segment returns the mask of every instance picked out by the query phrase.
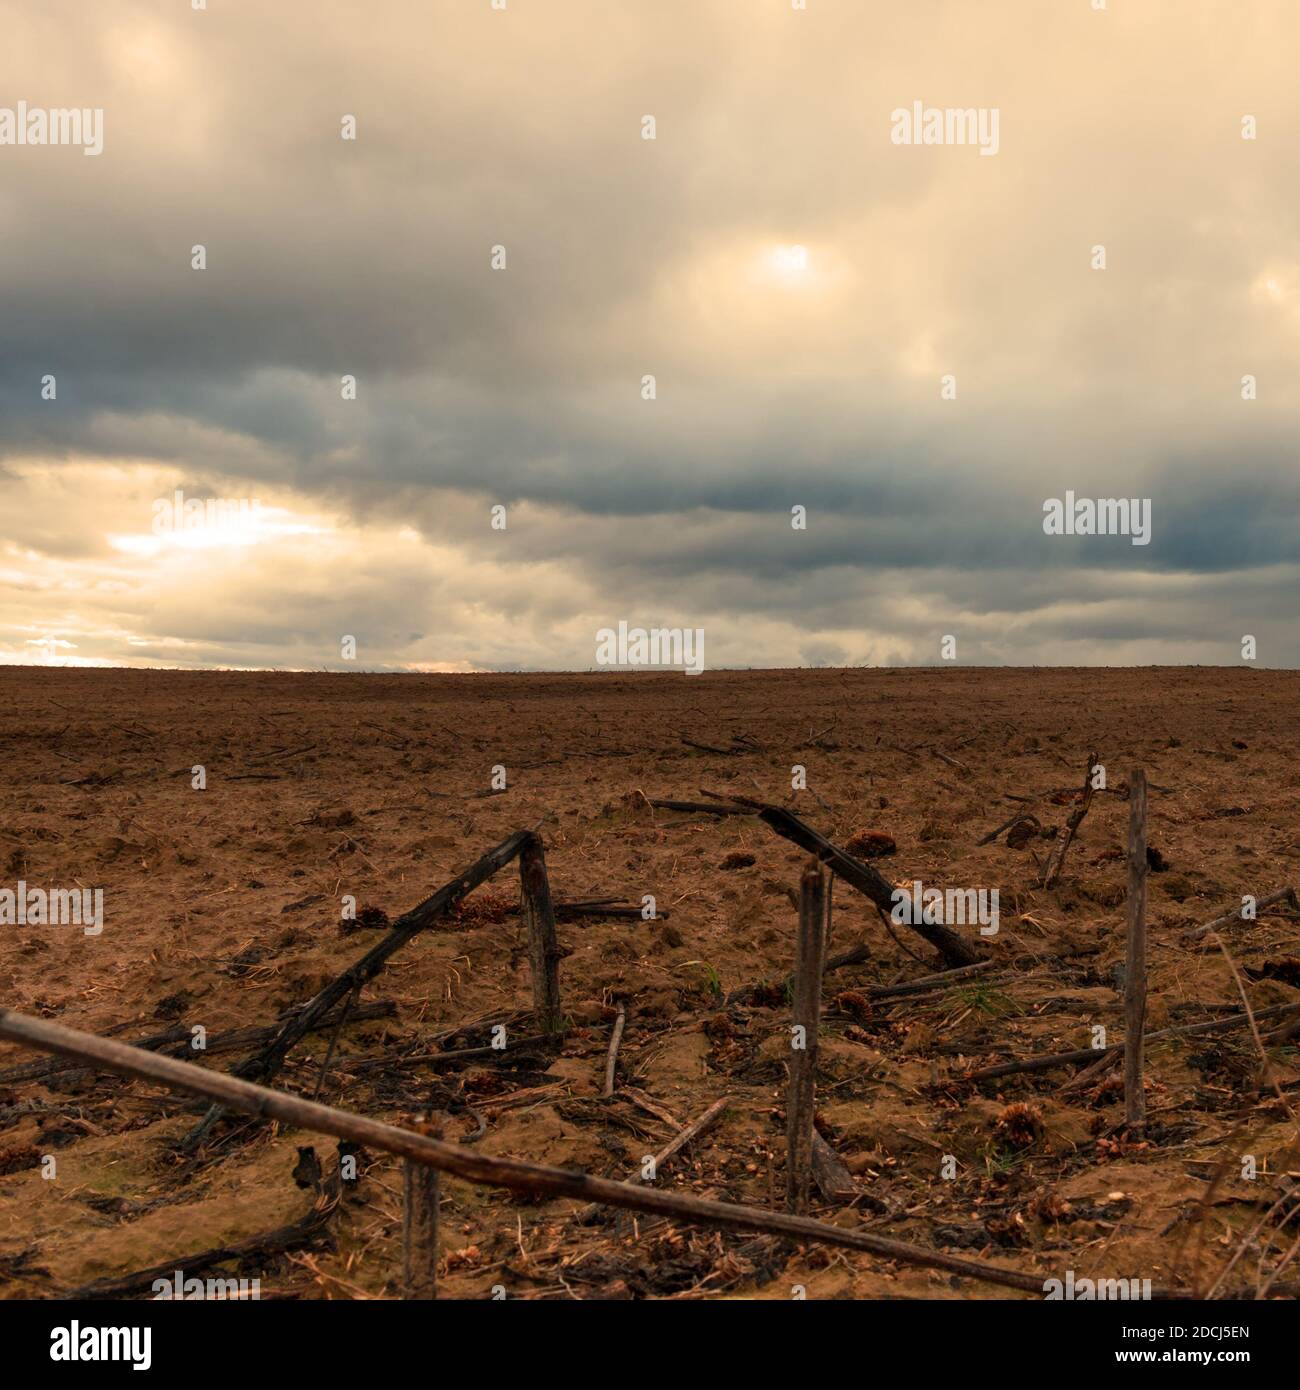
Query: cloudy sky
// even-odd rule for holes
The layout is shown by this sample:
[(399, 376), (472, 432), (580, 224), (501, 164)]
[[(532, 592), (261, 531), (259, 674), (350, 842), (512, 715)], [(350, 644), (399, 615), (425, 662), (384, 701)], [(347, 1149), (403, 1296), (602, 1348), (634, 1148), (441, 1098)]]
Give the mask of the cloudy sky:
[[(344, 635), (372, 670), (589, 669), (604, 625), (703, 627), (708, 665), (933, 664), (950, 634), (960, 662), (1027, 664), (1239, 663), (1243, 635), (1256, 636), (1260, 665), (1299, 666), (1300, 90), (1300, 6), (1287, 0), (951, 0), (506, 0), (206, 0), (0, 0), (0, 108), (103, 108), (103, 149), (0, 145), (0, 661), (340, 669)], [(1043, 504), (1066, 494), (1150, 499), (1152, 538), (1044, 535)], [(893, 112), (915, 104), (998, 110), (999, 148), (893, 143)], [(159, 535), (155, 501), (184, 495), (260, 504), (238, 523)]]

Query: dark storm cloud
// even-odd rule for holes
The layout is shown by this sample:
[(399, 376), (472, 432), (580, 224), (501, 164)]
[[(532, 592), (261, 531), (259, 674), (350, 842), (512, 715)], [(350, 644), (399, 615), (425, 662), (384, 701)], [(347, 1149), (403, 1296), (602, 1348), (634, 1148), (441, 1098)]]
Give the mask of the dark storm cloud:
[[(933, 659), (938, 632), (969, 633), (964, 659), (1046, 660), (1068, 648), (1096, 660), (1217, 652), (1228, 634), (1270, 624), (1272, 663), (1300, 661), (1300, 639), (1285, 626), (1297, 572), (1294, 363), (1300, 308), (1294, 188), (1278, 141), (1298, 106), (1284, 56), (1300, 21), (1275, 7), (1182, 27), (1144, 16), (939, 3), (887, 12), (826, 0), (802, 14), (730, 0), (485, 5), (287, 0), (276, 7), (122, 0), (109, 12), (62, 0), (38, 8), (1, 1), (0, 97), (105, 107), (105, 153), (0, 149), (0, 535), (9, 649), (62, 624), (99, 658), (308, 665), (332, 661), (340, 633), (363, 626), (376, 664), (589, 665), (590, 629), (609, 609), (708, 614), (717, 652), (736, 662)], [(191, 575), (139, 546), (152, 498), (173, 484), (209, 494), (273, 492), (285, 507), (334, 518), (311, 541), (276, 541)], [(918, 99), (999, 105), (1004, 139), (998, 158), (889, 144), (889, 111)], [(1045, 536), (1041, 506), (1065, 494), (1151, 498), (1153, 540)], [(1259, 144), (1239, 140), (1243, 102), (1261, 119)], [(507, 504), (509, 530), (488, 529), (490, 504)], [(792, 244), (807, 248), (806, 272), (779, 257)], [(1089, 269), (1094, 243), (1107, 244), (1108, 270)], [(345, 113), (357, 115), (358, 141), (338, 138)], [(790, 529), (792, 505), (808, 508), (808, 531)], [(1244, 374), (1258, 378), (1259, 400), (1240, 399)], [(357, 400), (340, 399), (342, 375), (357, 377)]]

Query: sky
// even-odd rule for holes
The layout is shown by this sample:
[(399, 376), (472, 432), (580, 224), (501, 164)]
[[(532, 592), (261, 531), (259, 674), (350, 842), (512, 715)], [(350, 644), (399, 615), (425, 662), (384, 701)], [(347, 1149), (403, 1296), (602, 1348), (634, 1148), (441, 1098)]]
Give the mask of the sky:
[[(0, 0), (0, 141), (6, 108), (102, 111), (102, 148), (0, 143), (0, 663), (437, 671), (592, 669), (603, 627), (702, 629), (706, 666), (1240, 664), (1247, 635), (1260, 666), (1299, 666), (1300, 88), (1300, 5), (1282, 0), (920, 0), (366, 0), (113, 0)], [(1146, 505), (1150, 534), (1046, 534), (1045, 504), (1068, 495)], [(997, 146), (903, 141), (916, 105), (996, 118)], [(166, 531), (177, 495), (232, 505)]]

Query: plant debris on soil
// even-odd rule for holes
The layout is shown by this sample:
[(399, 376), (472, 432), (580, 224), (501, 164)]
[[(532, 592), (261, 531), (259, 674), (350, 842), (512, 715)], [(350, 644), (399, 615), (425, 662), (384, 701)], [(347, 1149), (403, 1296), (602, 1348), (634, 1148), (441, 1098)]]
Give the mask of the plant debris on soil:
[[(646, 1157), (672, 1150), (653, 1180), (662, 1188), (782, 1210), (797, 891), (809, 854), (768, 827), (746, 800), (783, 808), (896, 886), (998, 891), (997, 933), (957, 927), (981, 959), (948, 978), (936, 948), (835, 876), (815, 1080), (820, 1178), (810, 1214), (839, 1225), (1049, 1278), (1136, 1278), (1201, 1294), (1295, 1296), (1300, 1157), (1300, 918), (1285, 899), (1193, 941), (1187, 932), (1296, 883), (1300, 831), (1300, 675), (1243, 669), (833, 670), (647, 674), (422, 676), (0, 669), (0, 743), (7, 772), (0, 804), (0, 886), (103, 888), (105, 928), (4, 924), (0, 1006), (227, 1071), (371, 947), (397, 919), (515, 830), (539, 827), (559, 926), (562, 1031), (538, 1037), (517, 865), (511, 864), (396, 953), (370, 984), (290, 1051), (272, 1086), (501, 1155), (641, 1182)], [(393, 1298), (402, 1292), (401, 1161), (230, 1113), (186, 1146), (206, 1107), (190, 1097), (7, 1045), (0, 1047), (0, 1297), (150, 1296), (144, 1276), (160, 1269), (259, 1279), (262, 1298)], [(530, 1299), (775, 1298), (1006, 1298), (1008, 1289), (858, 1251), (710, 1229), (443, 1179), (439, 1296)], [(1140, 767), (1148, 775), (1147, 1034), (1145, 1131), (1126, 1133), (1121, 1053), (1126, 945), (1128, 778)], [(1090, 797), (1079, 786), (1091, 752), (1106, 772)], [(682, 1147), (672, 1141), (722, 1099), (727, 1105)]]

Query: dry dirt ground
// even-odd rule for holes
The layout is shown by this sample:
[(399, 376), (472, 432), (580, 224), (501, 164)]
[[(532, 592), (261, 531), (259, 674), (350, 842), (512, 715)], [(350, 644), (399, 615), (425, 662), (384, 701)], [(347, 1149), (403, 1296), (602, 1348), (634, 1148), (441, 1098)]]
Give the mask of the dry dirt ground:
[[(802, 853), (754, 818), (672, 813), (646, 804), (712, 788), (784, 804), (839, 843), (865, 830), (893, 837), (896, 853), (872, 861), (892, 882), (999, 889), (999, 933), (978, 943), (993, 971), (933, 993), (873, 1003), (864, 991), (936, 971), (936, 953), (903, 926), (894, 941), (865, 897), (836, 882), (832, 953), (866, 941), (872, 958), (826, 976), (817, 1122), (856, 1180), (856, 1200), (813, 1212), (837, 1223), (1051, 1277), (1141, 1277), (1208, 1290), (1237, 1256), (1222, 1287), (1254, 1293), (1294, 1249), (1300, 1204), (1283, 1195), (1300, 1170), (1300, 1055), (1261, 1024), (1269, 1071), (1250, 1028), (1150, 1045), (1147, 1140), (1127, 1141), (1115, 1068), (1071, 1088), (1078, 1066), (969, 1082), (972, 1068), (1122, 1037), (1127, 776), (1140, 765), (1151, 780), (1150, 839), (1164, 867), (1149, 877), (1149, 1029), (1206, 1019), (1300, 1000), (1300, 922), (1285, 906), (1224, 931), (1222, 943), (1183, 944), (1183, 930), (1300, 879), (1300, 674), (1245, 669), (844, 671), (412, 677), (0, 669), (0, 886), (102, 886), (106, 928), (0, 926), (0, 1004), (127, 1041), (200, 1024), (210, 1037), (276, 1021), (378, 941), (383, 928), (339, 921), (348, 894), (369, 924), (411, 907), (515, 829), (540, 823), (555, 898), (656, 898), (659, 920), (561, 920), (563, 1002), (569, 1028), (561, 1047), (438, 1069), (401, 1059), (486, 1042), (493, 1021), (529, 1034), (531, 989), (514, 865), (468, 899), (461, 914), (411, 941), (362, 995), (396, 1010), (344, 1026), (320, 1098), (398, 1124), (435, 1109), (451, 1137), (500, 1153), (623, 1178), (719, 1097), (730, 1103), (720, 1124), (664, 1168), (663, 1186), (763, 1206), (783, 1203), (789, 1005), (780, 984), (792, 966)], [(268, 1245), (260, 1237), (304, 1217), (313, 1199), (292, 1177), (301, 1145), (334, 1162), (333, 1141), (233, 1118), (195, 1154), (177, 1148), (198, 1117), (194, 1102), (136, 1081), (76, 1074), (0, 1082), (0, 1291), (43, 1298), (241, 1241), (250, 1253), (209, 1273), (259, 1277), (262, 1298), (395, 1297), (401, 1290), (401, 1171), (386, 1154), (362, 1153), (360, 1181), (315, 1232)], [(572, 1201), (534, 1201), (448, 1179), (444, 1184), (442, 1292), (488, 1298), (733, 1297), (887, 1298), (1033, 1297), (874, 1256), (617, 1216), (583, 1221)], [(1037, 889), (1037, 873), (1073, 806), (1090, 749), (1108, 770), (1053, 890)], [(275, 1084), (311, 1095), (320, 1080), (329, 1034), (303, 1040)], [(617, 1096), (600, 1100), (611, 1022), (620, 1001), (628, 1012)], [(1043, 827), (1019, 848), (977, 842), (1019, 808)], [(229, 1069), (248, 1049), (199, 1055), (202, 1065)], [(34, 1054), (3, 1045), (0, 1072), (31, 1063)], [(791, 791), (794, 765), (806, 766), (808, 790)]]

